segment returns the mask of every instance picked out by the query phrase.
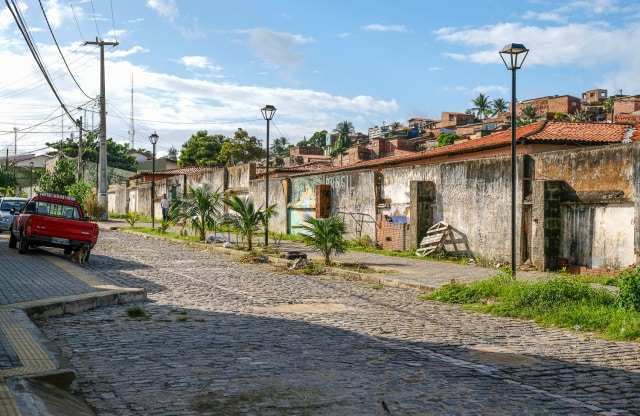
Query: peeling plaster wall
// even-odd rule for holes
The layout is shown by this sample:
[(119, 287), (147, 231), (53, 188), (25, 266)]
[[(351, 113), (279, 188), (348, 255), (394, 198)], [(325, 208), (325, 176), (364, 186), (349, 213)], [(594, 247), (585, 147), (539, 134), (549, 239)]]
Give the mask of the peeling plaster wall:
[[(490, 158), (479, 160), (428, 165), (420, 165), (411, 167), (382, 169), (383, 180), (381, 198), (389, 203), (389, 208), (380, 212), (393, 217), (408, 215), (410, 204), (409, 185), (410, 181), (433, 181), (436, 189), (436, 201), (433, 216), (433, 222), (445, 221), (451, 225), (455, 233), (473, 254), (498, 260), (506, 261), (510, 259), (510, 238), (511, 228), (510, 224), (511, 196), (510, 179), (511, 171), (510, 158)], [(520, 210), (520, 202), (515, 209)], [(519, 194), (516, 201), (520, 201)], [(411, 218), (406, 219), (411, 223)]]
[(591, 269), (610, 269), (621, 270), (635, 262), (633, 233), (634, 217), (634, 208), (630, 205), (609, 205), (605, 206), (577, 205), (562, 205), (562, 243), (560, 253), (561, 257), (568, 259), (569, 264), (586, 266)]
[(289, 202), (290, 209), (289, 214), (291, 227), (295, 227), (301, 224), (305, 214), (314, 216), (314, 212), (316, 204), (315, 197), (315, 185), (324, 184), (330, 185), (331, 211), (334, 214), (338, 213), (343, 216), (347, 230), (346, 238), (351, 239), (368, 237), (374, 242), (376, 238), (376, 210), (377, 194), (375, 182), (375, 172), (370, 170), (350, 171), (327, 175), (311, 175), (304, 177), (296, 177), (291, 179), (291, 196)]
[(579, 149), (532, 154), (531, 158), (535, 161), (535, 180), (561, 180), (565, 182), (576, 191), (590, 191), (621, 190), (627, 198), (631, 198), (633, 194), (634, 152), (636, 145), (625, 144), (603, 147)]

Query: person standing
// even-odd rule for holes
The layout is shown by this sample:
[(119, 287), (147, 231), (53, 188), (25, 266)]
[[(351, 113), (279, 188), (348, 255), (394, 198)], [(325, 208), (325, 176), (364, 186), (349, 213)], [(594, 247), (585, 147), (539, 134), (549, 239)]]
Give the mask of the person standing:
[(164, 193), (160, 203), (162, 210), (163, 221), (164, 220), (168, 220), (169, 218), (169, 201), (167, 197), (166, 193)]

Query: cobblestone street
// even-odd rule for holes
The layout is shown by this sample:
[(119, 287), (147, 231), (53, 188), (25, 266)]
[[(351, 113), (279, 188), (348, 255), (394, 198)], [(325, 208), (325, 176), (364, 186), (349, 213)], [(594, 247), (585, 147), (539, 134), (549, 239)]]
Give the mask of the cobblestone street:
[(147, 311), (148, 319), (129, 318), (125, 310), (133, 304), (112, 306), (72, 315), (35, 321), (50, 341), (57, 345), (78, 373), (78, 393), (101, 415), (398, 415), (589, 415), (640, 414), (640, 344), (593, 340), (589, 334), (542, 328), (531, 322), (493, 317), (464, 311), (454, 306), (420, 300), (416, 291), (347, 280), (278, 273), (269, 266), (234, 262), (232, 257), (158, 239), (106, 229), (84, 268), (103, 280), (123, 286), (145, 288), (149, 301), (137, 303)]

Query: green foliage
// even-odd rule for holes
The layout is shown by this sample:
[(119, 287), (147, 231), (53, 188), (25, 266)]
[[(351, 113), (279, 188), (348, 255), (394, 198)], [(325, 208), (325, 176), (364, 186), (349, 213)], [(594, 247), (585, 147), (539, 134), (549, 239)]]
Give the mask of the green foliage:
[[(424, 297), (426, 299), (463, 304), (472, 309), (491, 313), (496, 315), (530, 319), (545, 325), (558, 326), (579, 330), (595, 331), (607, 337), (627, 340), (640, 338), (640, 313), (634, 308), (620, 308), (621, 304), (625, 303), (620, 297), (603, 289), (591, 287), (588, 283), (576, 281), (566, 278), (558, 278), (545, 281), (533, 282), (515, 281), (506, 272), (493, 278), (466, 285), (455, 282), (443, 286), (437, 291)], [(636, 293), (637, 275), (630, 271), (630, 292)]]
[(245, 163), (258, 160), (263, 156), (264, 152), (261, 144), (255, 136), (249, 136), (247, 132), (240, 128), (234, 133), (234, 137), (223, 144), (217, 157), (217, 160), (220, 165), (227, 166), (231, 166), (237, 163), (241, 162)]
[(580, 109), (575, 111), (571, 116), (570, 114), (570, 120), (574, 122), (586, 122), (590, 120), (590, 116), (588, 112), (584, 109)]
[(224, 166), (225, 164), (218, 161), (217, 157), (224, 143), (230, 140), (223, 135), (209, 135), (206, 130), (200, 130), (186, 142), (182, 146), (178, 161), (178, 167), (197, 166)]
[(492, 115), (495, 116), (499, 114), (500, 113), (506, 112), (509, 108), (509, 106), (507, 102), (503, 99), (499, 98), (494, 100), (491, 103), (491, 107)]
[[(110, 138), (106, 140), (107, 160), (107, 165), (112, 168), (122, 169), (127, 171), (136, 172), (137, 162), (135, 157), (131, 155), (128, 143), (120, 144)], [(91, 162), (98, 163), (99, 153), (99, 140), (95, 134), (89, 134), (82, 140), (82, 160)], [(77, 158), (78, 154), (78, 144), (77, 139), (72, 138), (68, 138), (61, 142), (46, 143), (46, 145), (57, 150), (47, 153), (51, 156), (61, 153), (68, 158)]]
[(346, 149), (352, 146), (350, 135), (355, 133), (355, 128), (350, 121), (343, 121), (338, 123), (333, 131), (338, 134), (338, 138), (334, 146), (335, 148)]
[(623, 271), (618, 277), (619, 287), (618, 305), (623, 308), (633, 310), (640, 313), (640, 270), (636, 268), (632, 270)]
[(535, 107), (530, 104), (526, 105), (522, 108), (520, 116), (517, 117), (516, 121), (516, 125), (519, 127), (530, 124), (537, 121), (538, 116)]
[(311, 247), (315, 251), (322, 253), (326, 265), (331, 265), (331, 255), (343, 253), (346, 249), (348, 244), (344, 237), (346, 230), (345, 224), (341, 217), (335, 215), (330, 217), (317, 219), (309, 216), (305, 216), (305, 222), (302, 226), (303, 233), (301, 235), (304, 244)]
[[(235, 212), (225, 215), (223, 222), (227, 225), (233, 226), (239, 234), (247, 239), (247, 248), (250, 252), (253, 248), (252, 241), (254, 233), (258, 230), (260, 225), (269, 220), (265, 216), (265, 210), (257, 209), (250, 198), (241, 198), (233, 194), (231, 194), (224, 198), (223, 202)], [(268, 208), (272, 213), (275, 209), (275, 204)]]
[(470, 109), (472, 110), (476, 117), (481, 118), (479, 117), (486, 118), (488, 113), (489, 115), (491, 111), (491, 106), (492, 102), (489, 100), (489, 96), (484, 94), (480, 93), (476, 98), (472, 100), (474, 107)]
[(67, 195), (67, 189), (76, 182), (76, 171), (72, 161), (62, 158), (57, 161), (53, 174), (45, 171), (38, 182), (39, 189), (44, 192)]
[(173, 200), (169, 210), (169, 215), (173, 221), (189, 226), (198, 233), (201, 241), (206, 241), (206, 230), (214, 230), (221, 215), (222, 203), (222, 194), (216, 190), (215, 192), (210, 185), (206, 184), (195, 188), (190, 186), (187, 194), (184, 198)]
[[(17, 184), (16, 178), (13, 174), (6, 170), (0, 170), (0, 188), (6, 189), (9, 188), (14, 188)], [(8, 193), (2, 191), (2, 195), (8, 195)]]
[(460, 138), (461, 137), (455, 134), (440, 134), (437, 139), (437, 147), (441, 147), (449, 145), (454, 144), (455, 140), (456, 140)]
[(288, 140), (284, 137), (274, 139), (269, 151), (275, 156), (289, 156), (291, 146), (288, 142)]
[(89, 185), (83, 181), (79, 181), (67, 186), (66, 191), (68, 195), (74, 197), (78, 202), (83, 207), (86, 199), (91, 195), (95, 193), (94, 188)]
[(85, 216), (89, 217), (92, 221), (96, 221), (102, 218), (106, 214), (107, 210), (107, 206), (100, 203), (98, 199), (98, 196), (95, 192), (85, 197), (84, 202), (83, 208)]
[(140, 214), (134, 211), (130, 211), (126, 213), (124, 217), (131, 227), (134, 227), (136, 222), (140, 220)]
[(165, 219), (163, 218), (160, 222), (159, 227), (160, 233), (165, 234), (166, 234), (168, 230), (174, 223), (175, 222), (171, 219)]
[(126, 308), (126, 313), (128, 317), (135, 318), (145, 318), (147, 317), (147, 313), (145, 309), (141, 306), (137, 305), (135, 306), (131, 306)]

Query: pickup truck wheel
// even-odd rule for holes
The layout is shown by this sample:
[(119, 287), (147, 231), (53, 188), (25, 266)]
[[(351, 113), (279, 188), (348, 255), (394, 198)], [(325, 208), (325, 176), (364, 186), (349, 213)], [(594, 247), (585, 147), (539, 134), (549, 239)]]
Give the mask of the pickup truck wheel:
[(28, 240), (23, 236), (22, 235), (18, 243), (18, 250), (20, 254), (24, 254), (28, 252), (29, 246)]
[(17, 246), (17, 239), (13, 236), (12, 232), (10, 235), (9, 242), (9, 248), (15, 249)]

